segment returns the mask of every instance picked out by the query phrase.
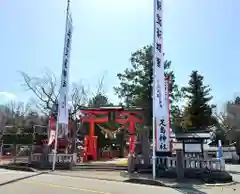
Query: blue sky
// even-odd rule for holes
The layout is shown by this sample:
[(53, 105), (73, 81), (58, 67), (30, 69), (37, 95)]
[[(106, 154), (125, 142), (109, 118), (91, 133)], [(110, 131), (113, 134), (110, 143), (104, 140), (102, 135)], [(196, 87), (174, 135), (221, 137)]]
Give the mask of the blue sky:
[[(234, 0), (165, 0), (164, 7), (164, 47), (166, 59), (172, 60), (172, 68), (175, 70), (177, 81), (181, 86), (187, 84), (190, 72), (198, 69), (205, 77), (205, 82), (211, 86), (214, 102), (221, 106), (227, 100), (231, 99), (240, 92), (239, 84), (240, 60), (240, 26), (239, 22), (240, 14), (239, 10), (240, 1)], [(130, 66), (129, 60), (130, 54), (142, 46), (152, 43), (153, 31), (153, 0), (71, 0), (74, 26), (70, 73), (71, 73), (71, 82), (77, 82), (81, 80), (89, 84), (91, 90), (95, 91), (100, 78), (106, 73), (104, 91), (109, 95), (110, 99), (116, 102), (117, 98), (113, 93), (112, 87), (118, 84), (116, 74), (123, 71), (126, 67)], [(25, 101), (33, 95), (25, 91), (20, 84), (22, 79), (18, 72), (20, 70), (36, 76), (42, 74), (47, 67), (59, 77), (61, 71), (64, 35), (66, 0), (0, 0), (0, 22), (1, 26), (0, 35), (1, 70), (0, 83), (0, 104), (10, 99)]]

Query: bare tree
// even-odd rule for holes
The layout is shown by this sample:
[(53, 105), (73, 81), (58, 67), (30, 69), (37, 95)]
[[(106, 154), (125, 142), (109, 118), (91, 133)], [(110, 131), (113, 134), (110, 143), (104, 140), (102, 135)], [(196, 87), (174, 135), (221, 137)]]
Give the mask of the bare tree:
[(0, 138), (2, 133), (3, 134), (4, 129), (6, 124), (7, 117), (5, 112), (4, 109), (0, 109)]
[(3, 132), (6, 133), (15, 133), (18, 129), (23, 128), (25, 127), (26, 121), (26, 117), (29, 113), (31, 110), (30, 104), (28, 103), (19, 102), (15, 101), (10, 101), (9, 103), (5, 105), (3, 110), (5, 115), (5, 125), (3, 129)]
[(220, 124), (221, 127), (226, 133), (232, 129), (232, 125), (228, 118), (228, 116), (226, 112), (224, 112), (216, 113), (215, 111), (214, 115), (217, 119), (219, 124)]
[(86, 88), (82, 83), (74, 83), (72, 84), (71, 101), (71, 106), (70, 113), (72, 117), (75, 117), (78, 112), (82, 106), (87, 106), (89, 100), (88, 96), (88, 92), (89, 92)]
[(95, 95), (93, 96), (96, 96), (100, 94), (104, 94), (105, 93), (103, 89), (105, 76), (104, 74), (100, 79), (97, 87), (97, 91)]
[[(36, 99), (34, 100), (36, 106), (40, 111), (46, 115), (50, 115), (49, 114), (56, 106), (58, 100), (59, 92), (59, 84), (57, 84), (57, 80), (56, 77), (53, 72), (47, 71), (46, 71), (42, 77), (33, 77), (24, 72), (21, 72), (22, 77), (24, 83), (23, 84), (24, 88), (31, 92), (35, 95)], [(70, 97), (70, 102), (71, 106), (70, 111), (70, 116), (72, 116), (76, 114), (80, 107), (87, 104), (88, 100), (88, 92), (85, 86), (81, 83), (74, 83), (72, 86)]]
[[(228, 102), (227, 105), (226, 109), (227, 115), (227, 121), (231, 124), (230, 127), (231, 127), (227, 135), (227, 137), (231, 142), (235, 142), (232, 144), (235, 144), (236, 148), (236, 150), (239, 157), (240, 155), (240, 107), (238, 99), (240, 97), (238, 97), (234, 100), (236, 101)], [(240, 158), (239, 161), (240, 163)]]
[(30, 91), (34, 94), (37, 99), (36, 100), (36, 106), (40, 111), (46, 115), (48, 115), (57, 101), (58, 94), (59, 94), (57, 86), (57, 81), (55, 76), (52, 72), (48, 71), (46, 71), (42, 77), (33, 77), (24, 72), (20, 72), (22, 76), (23, 80), (23, 85), (26, 90)]
[[(23, 80), (23, 86), (26, 90), (30, 91), (35, 95), (35, 99), (32, 101), (34, 101), (36, 106), (40, 111), (46, 115), (49, 115), (51, 111), (55, 108), (56, 108), (57, 101), (59, 94), (59, 84), (57, 84), (57, 80), (56, 77), (53, 72), (47, 71), (41, 76), (37, 77), (31, 76), (24, 72), (20, 72), (22, 76)], [(98, 84), (96, 94), (92, 93), (92, 95), (89, 95), (90, 93), (88, 88), (81, 82), (77, 83), (73, 83), (72, 86), (70, 94), (70, 116), (71, 118), (75, 119), (81, 107), (86, 106), (89, 104), (90, 99), (91, 99), (98, 95), (103, 93), (104, 77), (105, 76), (102, 76)]]
[(8, 125), (23, 126), (24, 122), (24, 117), (28, 114), (31, 109), (31, 107), (29, 103), (26, 103), (14, 101), (10, 101), (9, 103), (5, 105), (5, 112), (7, 117), (7, 121)]

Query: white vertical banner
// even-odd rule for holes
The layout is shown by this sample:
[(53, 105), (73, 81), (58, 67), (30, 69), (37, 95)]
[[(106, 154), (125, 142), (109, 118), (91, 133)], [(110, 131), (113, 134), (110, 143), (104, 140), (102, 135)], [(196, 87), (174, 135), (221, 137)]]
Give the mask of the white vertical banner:
[(154, 7), (154, 18), (155, 23), (154, 26), (154, 35), (155, 33), (154, 42), (154, 68), (153, 66), (154, 74), (154, 84), (153, 84), (155, 89), (154, 96), (154, 104), (153, 111), (155, 111), (153, 115), (155, 116), (156, 145), (156, 151), (161, 152), (169, 152), (170, 150), (169, 134), (167, 117), (168, 119), (168, 112), (166, 107), (165, 94), (165, 81), (164, 68), (163, 45), (163, 30), (162, 21), (163, 15), (162, 0), (155, 0), (156, 5)]
[(69, 80), (69, 76), (70, 56), (71, 49), (72, 35), (72, 30), (73, 30), (71, 13), (69, 12), (67, 12), (66, 28), (65, 35), (64, 47), (63, 60), (62, 70), (61, 81), (60, 94), (59, 98), (58, 111), (58, 123), (68, 125), (69, 113), (68, 114), (69, 109), (68, 104), (68, 100)]

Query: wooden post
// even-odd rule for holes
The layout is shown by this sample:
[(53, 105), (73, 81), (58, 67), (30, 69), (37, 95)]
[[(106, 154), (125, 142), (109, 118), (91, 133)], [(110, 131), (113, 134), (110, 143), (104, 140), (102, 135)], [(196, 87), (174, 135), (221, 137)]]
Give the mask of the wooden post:
[(33, 149), (33, 145), (31, 145), (30, 150), (28, 157), (28, 164), (31, 164), (32, 163), (32, 159)]
[(48, 145), (44, 144), (43, 143), (42, 149), (42, 153), (40, 161), (40, 168), (45, 169), (48, 165), (48, 161), (49, 163), (48, 158), (49, 150)]
[(71, 153), (73, 154), (77, 152), (76, 142), (77, 138), (77, 121), (75, 120), (70, 120), (72, 121), (71, 130), (72, 140), (71, 144), (72, 142)]
[(184, 177), (185, 164), (184, 163), (184, 157), (183, 150), (181, 149), (177, 149), (176, 152), (176, 170), (177, 178), (178, 180), (182, 180)]
[(135, 161), (134, 154), (133, 153), (129, 153), (128, 156), (128, 173), (130, 174), (134, 172), (135, 166)]
[(144, 161), (144, 165), (149, 165), (149, 164), (150, 160), (149, 162), (150, 151), (149, 146), (150, 148), (149, 137), (149, 128), (145, 127), (144, 126), (143, 134), (141, 134), (142, 138), (141, 139), (142, 153)]

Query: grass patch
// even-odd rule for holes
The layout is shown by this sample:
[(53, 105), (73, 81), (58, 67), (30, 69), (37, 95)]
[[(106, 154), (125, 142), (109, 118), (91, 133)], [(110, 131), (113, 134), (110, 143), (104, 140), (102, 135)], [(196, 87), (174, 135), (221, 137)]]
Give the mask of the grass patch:
[(128, 166), (128, 161), (129, 160), (126, 159), (122, 160), (116, 163), (117, 165), (122, 166)]

